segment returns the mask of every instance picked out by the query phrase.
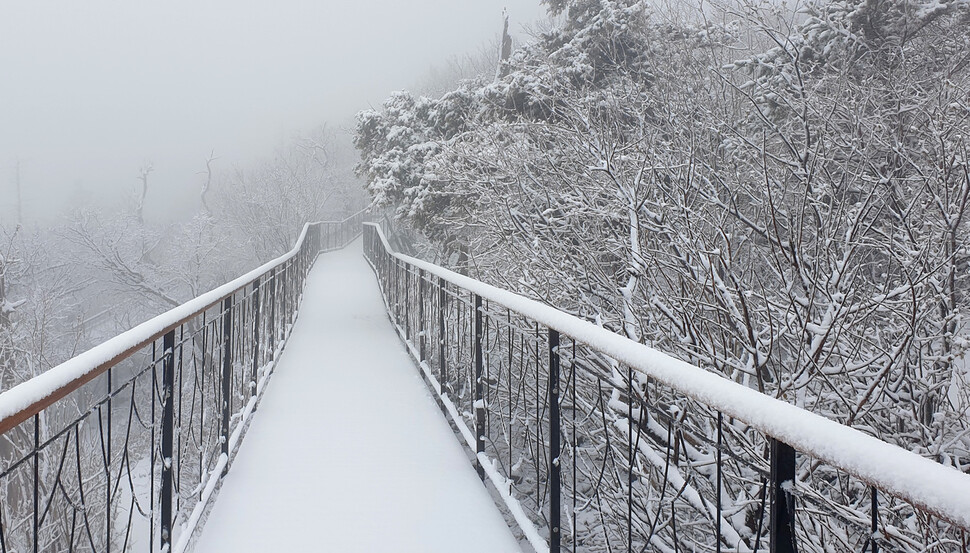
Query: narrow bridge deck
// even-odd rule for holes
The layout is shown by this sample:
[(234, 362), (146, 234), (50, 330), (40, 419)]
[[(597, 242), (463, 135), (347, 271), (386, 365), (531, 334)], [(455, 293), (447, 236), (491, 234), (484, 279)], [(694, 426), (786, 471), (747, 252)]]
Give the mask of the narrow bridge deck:
[(359, 240), (346, 249), (322, 256), (310, 275), (297, 324), (194, 550), (199, 553), (288, 551), (394, 552), (477, 551), (494, 553), (520, 551), (518, 546), (389, 323), (375, 278), (362, 256)]

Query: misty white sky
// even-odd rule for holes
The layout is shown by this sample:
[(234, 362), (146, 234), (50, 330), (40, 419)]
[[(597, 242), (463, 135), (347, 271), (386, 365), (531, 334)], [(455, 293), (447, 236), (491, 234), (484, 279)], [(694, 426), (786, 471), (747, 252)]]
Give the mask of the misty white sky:
[(474, 52), (500, 32), (502, 7), (509, 9), (514, 34), (522, 34), (522, 26), (545, 16), (538, 0), (222, 0), (146, 2), (115, 0), (0, 1), (0, 220), (9, 222), (14, 212), (14, 164), (20, 158), (26, 221), (47, 219), (84, 193), (99, 201), (111, 201), (136, 189), (138, 169), (146, 159), (155, 163), (148, 208), (157, 214), (193, 211), (205, 158), (213, 148), (220, 157), (215, 172), (265, 156), (288, 137), (324, 123), (350, 128), (355, 111), (380, 104), (390, 91), (411, 87), (433, 66), (461, 53)]

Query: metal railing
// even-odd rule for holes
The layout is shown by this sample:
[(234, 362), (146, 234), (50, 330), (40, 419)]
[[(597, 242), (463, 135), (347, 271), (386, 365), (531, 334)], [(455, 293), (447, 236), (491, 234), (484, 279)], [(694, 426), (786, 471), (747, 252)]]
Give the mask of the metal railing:
[(360, 234), (363, 211), (343, 221), (306, 224), (295, 247), (289, 253), (229, 283), (122, 334), (41, 375), (0, 394), (0, 553), (62, 551), (184, 551), (209, 499), (230, 463), (232, 456), (297, 317), (305, 279), (319, 253), (344, 246)]
[(715, 375), (542, 304), (392, 251), (378, 225), (364, 224), (364, 250), (382, 288), (389, 315), (446, 412), (451, 417), (475, 458), (479, 475), (493, 485), (522, 535), (536, 551), (754, 551), (791, 552), (968, 551), (970, 522), (970, 476)]

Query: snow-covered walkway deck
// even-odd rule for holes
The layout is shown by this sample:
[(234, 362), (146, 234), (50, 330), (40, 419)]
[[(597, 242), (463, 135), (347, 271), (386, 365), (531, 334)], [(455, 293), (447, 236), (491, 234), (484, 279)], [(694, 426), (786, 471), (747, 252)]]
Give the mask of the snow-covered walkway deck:
[(346, 249), (321, 256), (309, 278), (298, 322), (206, 523), (194, 551), (198, 553), (331, 551), (336, 552), (519, 552), (518, 546), (386, 317), (376, 279), (362, 256), (359, 240)]

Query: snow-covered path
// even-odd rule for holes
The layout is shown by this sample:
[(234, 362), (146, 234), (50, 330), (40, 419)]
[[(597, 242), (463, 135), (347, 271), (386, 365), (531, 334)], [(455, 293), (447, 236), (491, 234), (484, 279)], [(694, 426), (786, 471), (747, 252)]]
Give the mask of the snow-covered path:
[(299, 320), (237, 456), (225, 480), (194, 551), (198, 553), (229, 552), (467, 552), (519, 552), (516, 542), (389, 323), (374, 275), (363, 258), (359, 240), (345, 250), (321, 256), (310, 275)]

